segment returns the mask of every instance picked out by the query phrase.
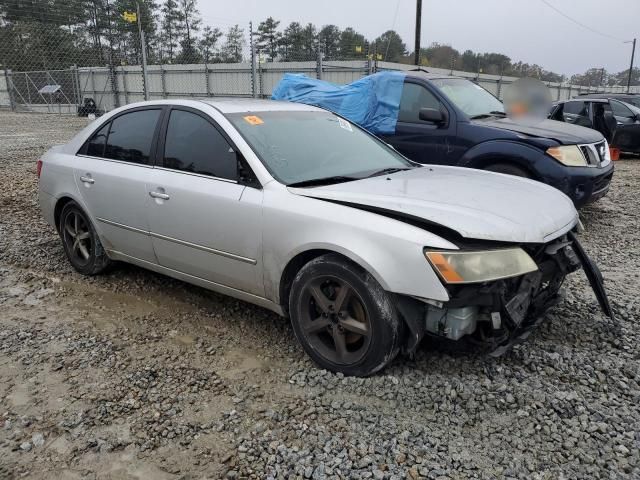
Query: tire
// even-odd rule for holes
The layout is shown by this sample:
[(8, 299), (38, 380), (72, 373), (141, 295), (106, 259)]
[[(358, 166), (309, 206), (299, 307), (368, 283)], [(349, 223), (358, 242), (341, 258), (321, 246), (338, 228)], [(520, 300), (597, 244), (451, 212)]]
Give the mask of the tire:
[(530, 173), (523, 169), (515, 165), (504, 163), (496, 163), (484, 167), (484, 171), (485, 170), (493, 172), (506, 174), (531, 179), (532, 177)]
[(84, 275), (91, 276), (99, 274), (109, 267), (111, 263), (88, 216), (77, 203), (71, 201), (63, 207), (60, 217), (58, 229), (67, 258), (75, 270)]
[(354, 376), (368, 376), (382, 369), (396, 357), (400, 348), (404, 325), (390, 296), (372, 276), (347, 260), (335, 254), (327, 254), (310, 261), (298, 273), (293, 281), (289, 302), (289, 310), (294, 331), (307, 354), (321, 367), (331, 371)]

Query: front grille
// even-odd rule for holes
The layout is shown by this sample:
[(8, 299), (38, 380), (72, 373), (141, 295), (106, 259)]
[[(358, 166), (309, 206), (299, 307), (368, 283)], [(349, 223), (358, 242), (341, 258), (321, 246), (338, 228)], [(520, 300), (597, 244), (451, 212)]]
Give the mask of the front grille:
[(597, 167), (604, 166), (608, 163), (606, 160), (606, 151), (607, 147), (605, 141), (599, 143), (580, 145), (579, 147), (585, 158), (587, 162), (588, 166)]

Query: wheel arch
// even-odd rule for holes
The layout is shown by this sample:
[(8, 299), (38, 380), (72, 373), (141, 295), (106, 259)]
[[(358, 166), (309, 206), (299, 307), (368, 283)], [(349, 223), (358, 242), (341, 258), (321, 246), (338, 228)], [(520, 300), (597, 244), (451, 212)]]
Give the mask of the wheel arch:
[(468, 150), (460, 161), (459, 166), (472, 168), (483, 169), (491, 165), (500, 164), (507, 164), (515, 166), (525, 171), (535, 180), (541, 180), (542, 176), (537, 167), (538, 163), (543, 152), (531, 146), (512, 141), (497, 140), (480, 143)]
[(86, 210), (82, 204), (78, 200), (72, 196), (67, 194), (63, 194), (56, 200), (54, 208), (54, 221), (56, 230), (59, 231), (59, 226), (60, 216), (64, 207), (70, 202), (74, 202), (79, 205), (82, 210), (86, 212)]
[(338, 256), (361, 270), (370, 274), (386, 289), (387, 288), (380, 277), (374, 272), (372, 272), (370, 266), (365, 267), (361, 263), (335, 248), (322, 247), (324, 248), (310, 248), (297, 253), (291, 257), (285, 266), (280, 277), (278, 292), (278, 302), (281, 306), (284, 312), (288, 315), (289, 296), (294, 278), (303, 267), (305, 265), (312, 260), (321, 256), (329, 254)]

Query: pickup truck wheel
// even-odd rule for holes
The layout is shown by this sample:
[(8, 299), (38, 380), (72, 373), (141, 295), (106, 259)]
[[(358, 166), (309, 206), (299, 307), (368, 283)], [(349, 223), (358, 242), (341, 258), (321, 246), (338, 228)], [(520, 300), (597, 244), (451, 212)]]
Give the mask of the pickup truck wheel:
[(526, 178), (532, 178), (531, 174), (525, 170), (515, 165), (504, 163), (496, 163), (484, 167), (484, 170), (516, 176)]
[(289, 309), (295, 334), (307, 353), (320, 367), (347, 375), (368, 376), (380, 370), (393, 360), (399, 351), (403, 325), (390, 296), (371, 275), (337, 255), (327, 254), (312, 260), (303, 267), (293, 281), (289, 304)]
[(64, 206), (61, 213), (58, 228), (65, 252), (71, 264), (78, 273), (90, 276), (101, 273), (110, 265), (111, 261), (108, 257), (90, 220), (77, 203), (71, 201)]

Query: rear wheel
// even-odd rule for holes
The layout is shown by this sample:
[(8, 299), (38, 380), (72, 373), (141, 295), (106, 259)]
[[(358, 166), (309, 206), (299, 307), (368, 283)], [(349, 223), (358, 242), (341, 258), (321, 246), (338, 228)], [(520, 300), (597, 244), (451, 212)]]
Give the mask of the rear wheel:
[(516, 176), (526, 178), (532, 178), (531, 174), (525, 170), (518, 166), (506, 163), (497, 163), (484, 167), (484, 170)]
[(348, 375), (365, 376), (372, 374), (386, 366), (398, 353), (402, 336), (402, 323), (390, 296), (372, 276), (337, 255), (330, 254), (316, 258), (305, 265), (294, 279), (289, 302), (289, 309), (295, 333), (307, 353), (321, 367)]
[(64, 206), (60, 215), (59, 224), (59, 231), (65, 252), (74, 269), (85, 275), (96, 275), (105, 270), (111, 262), (101, 244), (99, 238), (88, 217), (76, 202), (71, 201)]

